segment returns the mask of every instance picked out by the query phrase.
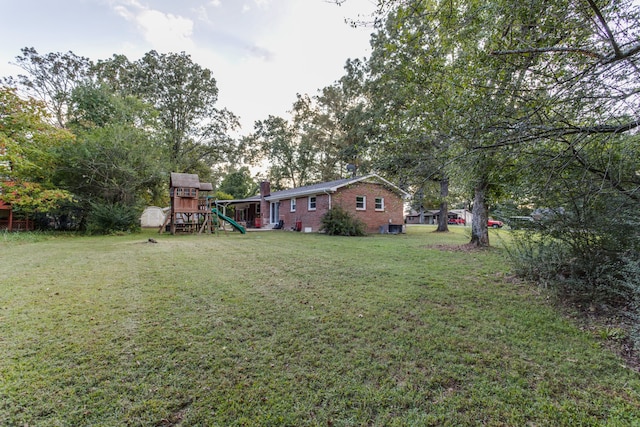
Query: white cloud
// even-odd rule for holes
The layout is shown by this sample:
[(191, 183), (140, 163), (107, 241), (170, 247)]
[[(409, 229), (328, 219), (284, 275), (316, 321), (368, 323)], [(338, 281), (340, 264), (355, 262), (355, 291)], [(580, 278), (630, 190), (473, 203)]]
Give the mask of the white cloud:
[(200, 5), (202, 6), (193, 9), (194, 13), (196, 14), (196, 18), (200, 21), (210, 24), (212, 23), (209, 17), (206, 7), (204, 5)]
[(159, 50), (179, 52), (180, 51), (188, 51), (192, 49), (193, 43), (191, 38), (193, 34), (193, 21), (183, 17), (170, 14), (165, 14), (155, 10), (145, 10), (135, 18), (142, 31), (145, 39), (155, 48)]
[[(49, 14), (42, 14), (20, 20), (8, 20), (0, 29), (5, 44), (0, 51), (0, 75), (16, 75), (20, 70), (8, 64), (23, 46), (33, 45), (42, 53), (72, 51), (95, 60), (108, 58), (115, 53), (125, 55), (131, 60), (137, 60), (152, 48), (162, 53), (183, 51), (190, 55), (195, 63), (211, 70), (217, 81), (220, 96), (217, 106), (227, 108), (242, 118), (243, 132), (251, 132), (254, 121), (267, 118), (270, 114), (287, 117), (297, 93), (317, 94), (317, 90), (323, 88), (342, 76), (345, 59), (368, 55), (368, 29), (351, 29), (344, 21), (344, 17), (354, 18), (375, 8), (376, 0), (349, 0), (340, 7), (323, 0), (193, 0), (186, 6), (172, 0), (69, 0), (59, 4), (92, 3), (93, 7), (65, 9), (55, 6)], [(60, 26), (68, 18), (74, 23), (82, 23), (82, 27)], [(23, 0), (34, 4), (42, 0)]]
[(317, 90), (330, 85), (344, 74), (343, 66), (348, 58), (359, 58), (368, 54), (369, 30), (365, 28), (353, 29), (343, 21), (345, 16), (355, 18), (357, 12), (365, 12), (372, 9), (348, 9), (322, 2), (301, 2), (295, 0), (287, 3), (288, 7), (279, 9), (278, 24), (255, 33), (254, 45), (272, 53), (267, 56), (245, 54), (240, 58), (209, 57), (210, 61), (203, 59), (202, 64), (211, 68), (220, 88), (220, 105), (241, 116), (244, 132), (251, 132), (254, 121), (265, 119), (270, 114), (286, 117), (294, 102), (297, 93), (317, 94)]
[(194, 24), (191, 19), (169, 13), (165, 13), (144, 6), (135, 0), (128, 0), (126, 3), (117, 5), (114, 8), (118, 14), (127, 20), (135, 23), (145, 40), (156, 50), (166, 52), (171, 51), (175, 52), (191, 50), (194, 46), (192, 39)]

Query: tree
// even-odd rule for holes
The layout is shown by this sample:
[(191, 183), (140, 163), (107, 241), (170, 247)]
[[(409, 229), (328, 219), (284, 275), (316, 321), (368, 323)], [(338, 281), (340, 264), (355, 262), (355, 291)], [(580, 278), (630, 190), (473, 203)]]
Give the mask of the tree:
[(364, 112), (365, 102), (357, 88), (360, 83), (356, 74), (359, 66), (354, 60), (347, 63), (347, 70), (351, 73), (332, 85), (319, 90), (319, 94), (313, 97), (299, 95), (292, 109), (294, 126), (299, 130), (301, 139), (314, 148), (316, 154), (310, 172), (314, 181), (328, 181), (342, 178), (345, 174), (347, 165), (352, 164), (362, 173), (369, 169), (368, 149), (370, 129), (369, 116)]
[(452, 18), (431, 9), (427, 2), (406, 2), (387, 12), (385, 20), (380, 20), (371, 42), (374, 51), (368, 61), (369, 77), (366, 87), (371, 104), (371, 112), (378, 127), (378, 136), (375, 143), (377, 166), (407, 186), (414, 187), (416, 194), (429, 187), (426, 183), (431, 180), (439, 184), (439, 198), (440, 210), (438, 231), (447, 231), (449, 182), (452, 171), (451, 159), (455, 156), (450, 148), (456, 141), (462, 141), (465, 136), (454, 134), (453, 129), (457, 129), (464, 118), (457, 111), (462, 98), (456, 84), (455, 44), (450, 40), (444, 28)]
[(158, 112), (153, 106), (145, 103), (133, 95), (128, 95), (115, 91), (105, 84), (93, 83), (87, 83), (76, 87), (71, 96), (71, 109), (69, 115), (68, 127), (78, 133), (99, 127), (103, 127), (109, 124), (118, 123), (138, 128), (159, 136), (161, 129), (157, 122)]
[(77, 142), (74, 146), (66, 147), (60, 154), (62, 166), (57, 170), (56, 177), (58, 183), (74, 193), (82, 201), (86, 204), (94, 203), (98, 200), (130, 206), (136, 206), (142, 203), (158, 202), (165, 184), (168, 162), (164, 161), (165, 153), (162, 146), (157, 140), (160, 132), (154, 127), (156, 111), (133, 96), (122, 96), (112, 92), (104, 86), (84, 85), (77, 87), (72, 96), (73, 100), (70, 125), (77, 135)]
[[(411, 170), (413, 175), (435, 177), (445, 184), (452, 177), (475, 193), (473, 207), (476, 219), (473, 223), (471, 243), (480, 246), (489, 245), (489, 237), (486, 222), (489, 204), (505, 196), (504, 185), (513, 183), (515, 159), (512, 151), (502, 149), (501, 141), (505, 139), (510, 125), (522, 126), (531, 115), (543, 111), (541, 101), (529, 102), (524, 98), (528, 92), (536, 93), (529, 70), (542, 62), (538, 57), (527, 57), (517, 61), (504, 61), (491, 54), (497, 49), (523, 42), (534, 49), (551, 42), (568, 26), (567, 22), (575, 23), (570, 10), (562, 7), (561, 3), (543, 2), (518, 6), (509, 1), (487, 4), (455, 0), (432, 1), (409, 0), (405, 1), (380, 2), (378, 31), (372, 39), (373, 52), (369, 62), (373, 98), (380, 113), (376, 114), (382, 125), (381, 152), (389, 156), (391, 165), (399, 165), (404, 171)], [(557, 33), (545, 31), (546, 27), (558, 29)]]
[(88, 58), (78, 56), (70, 51), (66, 53), (51, 53), (44, 55), (40, 54), (32, 47), (22, 49), (22, 56), (16, 57), (17, 63), (27, 74), (17, 76), (17, 79), (5, 78), (5, 84), (14, 86), (16, 82), (26, 89), (30, 95), (44, 103), (59, 127), (64, 128), (66, 124), (70, 101), (73, 90), (76, 86), (88, 80), (90, 74), (91, 64)]
[(231, 195), (233, 199), (241, 199), (249, 197), (257, 193), (258, 186), (251, 176), (249, 168), (245, 166), (237, 170), (234, 170), (228, 173), (223, 179), (218, 189), (221, 192)]
[(275, 189), (304, 185), (343, 178), (348, 173), (347, 165), (354, 165), (360, 173), (365, 172), (371, 168), (368, 150), (371, 126), (368, 114), (365, 110), (365, 101), (358, 87), (362, 71), (361, 64), (356, 61), (348, 61), (349, 74), (332, 85), (321, 89), (318, 95), (312, 97), (298, 94), (290, 112), (292, 116), (291, 120), (273, 116), (255, 123), (254, 133), (244, 140), (245, 151), (254, 153), (250, 158), (254, 163), (266, 159), (270, 165), (268, 175)]
[(53, 209), (63, 202), (72, 199), (70, 194), (56, 187), (53, 183), (53, 173), (57, 166), (57, 158), (54, 152), (60, 147), (72, 145), (74, 140), (73, 135), (50, 124), (43, 103), (32, 99), (22, 100), (13, 88), (0, 87), (0, 172), (3, 200), (11, 204), (14, 209), (25, 212), (46, 212)]
[(218, 97), (218, 87), (211, 71), (193, 62), (190, 56), (184, 53), (161, 54), (155, 51), (149, 51), (140, 60), (130, 63), (122, 56), (115, 56), (109, 61), (102, 61), (96, 67), (96, 72), (102, 81), (118, 86), (123, 93), (134, 95), (155, 107), (159, 113), (159, 119), (164, 130), (163, 140), (169, 153), (172, 170), (180, 172), (189, 172), (206, 174), (212, 165), (220, 162), (235, 154), (236, 146), (230, 133), (238, 127), (238, 118), (226, 109), (218, 109), (214, 106)]
[(71, 108), (68, 125), (77, 135), (76, 144), (58, 149), (59, 165), (56, 170), (55, 181), (57, 185), (73, 193), (80, 206), (80, 226), (91, 232), (109, 233), (115, 231), (129, 231), (138, 227), (138, 218), (144, 204), (164, 204), (168, 164), (163, 145), (158, 142), (161, 133), (158, 129), (155, 109), (132, 95), (124, 96), (111, 90), (107, 85), (91, 83), (76, 87), (71, 97)]
[(312, 183), (311, 168), (314, 163), (315, 152), (312, 141), (306, 138), (302, 138), (300, 129), (283, 118), (270, 115), (266, 120), (257, 121), (254, 126), (254, 133), (246, 138), (244, 142), (247, 146), (247, 150), (254, 153), (253, 162), (260, 162), (264, 157), (269, 163), (268, 176), (273, 189), (278, 189), (296, 187)]

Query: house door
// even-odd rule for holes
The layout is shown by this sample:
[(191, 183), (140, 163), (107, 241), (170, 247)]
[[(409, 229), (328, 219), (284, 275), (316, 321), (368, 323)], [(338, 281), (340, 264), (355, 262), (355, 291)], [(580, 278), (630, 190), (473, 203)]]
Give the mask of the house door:
[(275, 224), (279, 222), (279, 212), (280, 202), (271, 202), (270, 205), (270, 222), (271, 224)]

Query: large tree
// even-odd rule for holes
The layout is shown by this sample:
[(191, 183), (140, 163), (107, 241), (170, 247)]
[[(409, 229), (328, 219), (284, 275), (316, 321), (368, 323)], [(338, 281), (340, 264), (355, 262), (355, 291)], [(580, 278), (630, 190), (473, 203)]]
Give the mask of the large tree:
[(243, 199), (254, 195), (258, 192), (259, 186), (254, 179), (253, 179), (249, 168), (245, 166), (238, 169), (231, 169), (222, 180), (218, 188), (218, 190), (231, 196), (236, 199)]
[(27, 73), (16, 78), (4, 78), (7, 84), (19, 86), (46, 103), (59, 127), (65, 127), (78, 118), (69, 116), (79, 112), (74, 108), (72, 96), (75, 89), (92, 86), (101, 86), (105, 91), (117, 93), (124, 98), (133, 96), (153, 106), (159, 112), (157, 117), (162, 129), (162, 140), (166, 147), (172, 170), (208, 174), (214, 165), (225, 161), (237, 154), (236, 142), (231, 135), (238, 127), (238, 118), (228, 110), (216, 108), (218, 89), (211, 71), (193, 62), (190, 56), (184, 53), (161, 54), (152, 50), (138, 60), (131, 62), (123, 55), (115, 55), (111, 58), (95, 63), (72, 52), (40, 54), (33, 48), (24, 48), (16, 63)]
[(356, 172), (365, 173), (371, 168), (369, 153), (369, 138), (371, 134), (371, 118), (366, 109), (366, 101), (361, 90), (363, 66), (359, 61), (348, 61), (347, 66), (348, 74), (333, 84), (322, 89), (314, 96), (298, 94), (290, 112), (291, 119), (273, 116), (255, 123), (254, 132), (244, 140), (249, 157), (253, 162), (268, 161), (268, 176), (276, 188), (304, 185), (339, 179), (353, 172), (349, 165), (355, 168)]
[(101, 61), (96, 68), (101, 80), (115, 86), (122, 92), (134, 95), (154, 106), (159, 111), (159, 119), (164, 130), (163, 139), (167, 147), (173, 171), (207, 174), (211, 166), (226, 160), (235, 153), (236, 146), (231, 134), (238, 126), (238, 118), (227, 110), (217, 108), (218, 90), (216, 81), (211, 71), (193, 62), (190, 56), (184, 52), (163, 54), (151, 50), (139, 60), (131, 63), (123, 56), (114, 56), (110, 61)]
[(60, 182), (85, 202), (94, 204), (97, 200), (134, 206), (144, 203), (159, 203), (161, 191), (166, 183), (168, 164), (164, 147), (160, 142), (162, 132), (156, 120), (157, 112), (153, 107), (130, 95), (126, 96), (112, 91), (105, 85), (87, 84), (76, 88), (72, 96), (72, 109), (70, 116), (69, 126), (77, 135), (77, 144), (61, 152), (62, 164), (56, 175)]
[(19, 85), (26, 90), (29, 95), (43, 102), (59, 127), (65, 127), (70, 109), (71, 95), (75, 87), (86, 82), (89, 78), (92, 62), (87, 58), (79, 56), (70, 51), (66, 53), (55, 53), (39, 54), (34, 47), (22, 49), (22, 55), (16, 57), (17, 65), (27, 73), (21, 74), (15, 78), (9, 77), (3, 78), (6, 84), (12, 86)]
[(70, 199), (72, 195), (54, 186), (53, 175), (58, 165), (57, 149), (74, 144), (74, 136), (69, 132), (58, 128), (49, 123), (50, 118), (46, 113), (44, 103), (33, 99), (23, 99), (18, 96), (15, 89), (0, 86), (0, 175), (1, 197), (16, 209), (26, 212), (46, 212), (55, 208), (61, 203)]
[(246, 150), (251, 154), (250, 158), (252, 162), (259, 163), (265, 160), (269, 163), (267, 174), (273, 189), (291, 188), (309, 184), (313, 182), (312, 173), (312, 167), (314, 163), (315, 153), (313, 141), (303, 137), (302, 133), (295, 123), (291, 123), (282, 117), (270, 116), (266, 119), (258, 121), (254, 124), (254, 132), (245, 138)]
[[(625, 131), (634, 127), (634, 120), (615, 124), (603, 121), (597, 111), (610, 113), (627, 104), (623, 101), (636, 93), (629, 79), (635, 65), (625, 68), (619, 63), (628, 62), (637, 54), (637, 30), (632, 24), (633, 14), (621, 15), (625, 4), (619, 3), (603, 9), (594, 1), (579, 2), (568, 7), (565, 2), (547, 1), (521, 3), (507, 0), (490, 4), (456, 0), (398, 0), (379, 2), (377, 31), (372, 40), (373, 53), (369, 61), (372, 101), (382, 131), (378, 141), (388, 164), (416, 177), (449, 175), (474, 190), (474, 218), (471, 243), (484, 246), (489, 244), (486, 222), (489, 203), (506, 196), (508, 187), (518, 188), (519, 154), (536, 148), (522, 143), (546, 140), (554, 136), (565, 138), (565, 149), (572, 151), (572, 143), (566, 141), (571, 136)], [(614, 22), (618, 35), (614, 36)]]

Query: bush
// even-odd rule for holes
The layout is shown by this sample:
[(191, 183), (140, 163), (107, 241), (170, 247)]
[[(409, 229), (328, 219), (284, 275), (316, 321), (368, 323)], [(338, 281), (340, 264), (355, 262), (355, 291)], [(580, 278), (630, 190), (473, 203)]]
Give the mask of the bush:
[(513, 242), (507, 247), (515, 274), (555, 290), (563, 300), (594, 309), (603, 314), (621, 319), (628, 325), (629, 335), (636, 349), (640, 351), (640, 245), (638, 233), (638, 223), (636, 214), (619, 208), (615, 212), (590, 208), (577, 211), (568, 211), (547, 216), (537, 223), (535, 229), (513, 231)]
[(336, 206), (329, 210), (322, 218), (322, 225), (321, 230), (330, 235), (353, 236), (361, 236), (365, 235), (365, 227), (363, 223), (338, 206)]
[(91, 234), (109, 234), (119, 232), (134, 232), (139, 231), (141, 210), (137, 207), (125, 205), (120, 203), (92, 203), (87, 222), (87, 231)]

